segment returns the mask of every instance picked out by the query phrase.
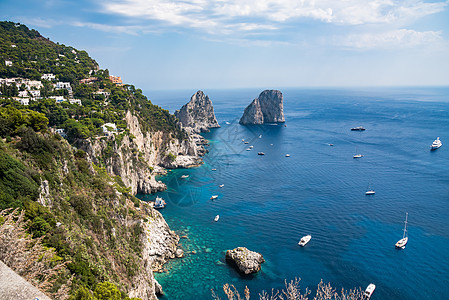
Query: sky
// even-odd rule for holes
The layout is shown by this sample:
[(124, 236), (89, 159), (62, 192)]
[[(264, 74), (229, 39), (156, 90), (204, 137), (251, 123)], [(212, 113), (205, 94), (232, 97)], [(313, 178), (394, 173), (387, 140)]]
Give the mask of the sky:
[(108, 69), (111, 75), (121, 76), (123, 81), (144, 90), (230, 88), (333, 87), (386, 86), (422, 86), (449, 85), (449, 0), (337, 0), (158, 0), (0, 0), (0, 20), (18, 22), (36, 30), (53, 41), (87, 51), (99, 64), (102, 69)]

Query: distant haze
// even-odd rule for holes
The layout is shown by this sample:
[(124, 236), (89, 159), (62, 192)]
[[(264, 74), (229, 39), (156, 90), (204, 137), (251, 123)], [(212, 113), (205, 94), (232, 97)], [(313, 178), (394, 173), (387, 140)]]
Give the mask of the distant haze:
[(242, 88), (249, 87), (271, 88), (276, 87), (338, 86), (402, 86), (449, 85), (449, 1), (391, 0), (355, 0), (341, 1), (319, 0), (249, 0), (243, 1), (231, 0), (217, 1), (195, 0), (176, 1), (164, 0), (135, 0), (119, 1), (103, 0), (59, 1), (1, 0), (0, 5), (0, 19), (8, 21), (20, 22), (36, 30), (53, 41), (87, 51), (104, 68), (108, 68), (111, 74), (119, 76), (126, 82), (146, 90), (170, 89)]

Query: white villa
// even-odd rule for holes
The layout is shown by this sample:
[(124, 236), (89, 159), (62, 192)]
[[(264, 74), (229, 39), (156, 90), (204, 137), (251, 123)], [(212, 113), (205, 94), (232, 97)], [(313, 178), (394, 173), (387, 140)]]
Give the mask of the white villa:
[[(105, 123), (105, 124), (101, 126), (104, 134), (107, 135), (108, 135), (113, 132), (116, 131), (117, 131), (116, 124), (114, 123)], [(110, 128), (111, 130), (111, 131), (109, 130)]]
[(57, 79), (56, 78), (56, 76), (54, 74), (50, 73), (46, 74), (43, 74), (41, 77), (41, 79), (45, 80), (49, 80), (49, 81)]

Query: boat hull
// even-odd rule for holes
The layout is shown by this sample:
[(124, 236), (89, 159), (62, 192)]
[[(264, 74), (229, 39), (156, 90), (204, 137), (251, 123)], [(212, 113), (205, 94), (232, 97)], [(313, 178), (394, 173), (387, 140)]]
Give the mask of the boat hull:
[(408, 237), (406, 237), (398, 241), (395, 245), (396, 248), (400, 249), (404, 249), (408, 241)]

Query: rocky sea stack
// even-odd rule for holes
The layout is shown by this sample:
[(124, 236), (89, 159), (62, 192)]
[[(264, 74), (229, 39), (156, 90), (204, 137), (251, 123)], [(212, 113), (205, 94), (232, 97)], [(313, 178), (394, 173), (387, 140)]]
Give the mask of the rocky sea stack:
[(236, 266), (239, 272), (246, 275), (253, 273), (257, 273), (261, 268), (261, 264), (265, 261), (262, 255), (256, 252), (250, 250), (244, 247), (239, 247), (232, 250), (226, 250), (226, 261), (232, 265)]
[(215, 116), (213, 107), (210, 98), (201, 91), (197, 91), (191, 98), (189, 102), (183, 106), (180, 110), (175, 111), (174, 115), (178, 118), (182, 125), (186, 129), (191, 128), (192, 131), (196, 133), (204, 132), (208, 132), (210, 128), (215, 128), (220, 127), (217, 121)]
[(240, 124), (247, 125), (255, 124), (274, 123), (281, 123), (285, 122), (283, 110), (283, 97), (282, 93), (278, 90), (265, 90), (255, 99), (245, 108), (244, 113), (239, 122)]

